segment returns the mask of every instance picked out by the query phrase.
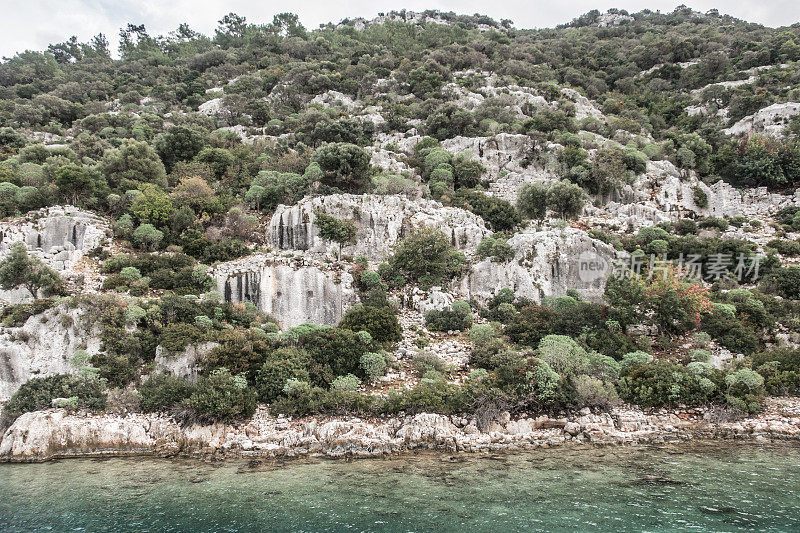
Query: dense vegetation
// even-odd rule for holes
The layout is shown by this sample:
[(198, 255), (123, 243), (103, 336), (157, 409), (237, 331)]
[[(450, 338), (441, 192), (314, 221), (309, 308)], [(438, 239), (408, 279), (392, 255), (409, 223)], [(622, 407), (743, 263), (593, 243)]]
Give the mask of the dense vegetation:
[[(55, 404), (76, 409), (104, 409), (107, 389), (135, 391), (135, 408), (205, 421), (248, 417), (260, 401), (289, 414), (530, 411), (612, 406), (622, 400), (645, 406), (722, 405), (740, 412), (757, 412), (766, 394), (797, 394), (800, 389), (800, 351), (775, 347), (778, 336), (800, 333), (800, 269), (784, 265), (780, 259), (800, 255), (799, 242), (783, 236), (800, 228), (800, 208), (787, 208), (776, 214), (774, 239), (762, 250), (750, 240), (721, 235), (731, 226), (753, 232), (757, 221), (716, 218), (685, 219), (631, 231), (626, 228), (590, 229), (591, 236), (635, 257), (654, 255), (672, 261), (694, 255), (705, 261), (721, 253), (743, 258), (748, 273), (759, 255), (759, 273), (738, 282), (719, 277), (691, 280), (672, 269), (664, 276), (611, 277), (602, 304), (585, 301), (577, 294), (532, 303), (505, 287), (488, 304), (460, 301), (424, 314), (426, 329), (470, 340), (470, 375), (457, 386), (454, 369), (423, 349), (427, 340), (420, 336), (413, 362), (416, 386), (374, 395), (363, 393), (397, 365), (392, 349), (404, 336), (392, 290), (445, 286), (468, 268), (468, 258), (437, 228), (414, 228), (378, 266), (342, 254), (357, 236), (356, 222), (317, 211), (313, 222), (321, 238), (338, 248), (337, 261), (353, 275), (360, 300), (335, 327), (305, 325), (282, 330), (276, 320), (248, 305), (222, 303), (205, 270), (209, 265), (247, 255), (263, 246), (259, 225), (281, 204), (294, 204), (307, 195), (394, 194), (428, 198), (477, 214), (494, 234), (480, 242), (477, 259), (505, 263), (516, 260), (509, 240), (522, 225), (578, 219), (590, 202), (601, 203), (647, 170), (649, 162), (669, 161), (685, 176), (780, 192), (800, 187), (800, 120), (795, 116), (779, 134), (726, 135), (723, 130), (768, 105), (800, 100), (800, 26), (771, 29), (714, 13), (700, 14), (681, 6), (671, 13), (637, 12), (622, 24), (600, 27), (594, 11), (556, 29), (524, 30), (477, 15), (432, 14), (448, 24), (390, 21), (357, 30), (347, 21), (308, 32), (291, 13), (278, 15), (269, 24), (252, 24), (234, 14), (225, 15), (213, 36), (204, 36), (183, 25), (166, 37), (150, 35), (142, 25), (123, 28), (118, 59), (114, 59), (102, 34), (85, 44), (73, 38), (40, 52), (26, 51), (0, 63), (0, 216), (9, 217), (65, 202), (109, 216), (123, 253), (96, 252), (104, 279), (102, 298), (74, 295), (3, 308), (0, 320), (9, 328), (58, 305), (86, 307), (84, 328), (99, 327), (102, 343), (99, 354), (65, 354), (83, 367), (81, 375), (35, 378), (20, 389), (4, 408), (9, 417)], [(487, 169), (471, 152), (450, 153), (445, 140), (490, 135), (520, 133), (532, 142), (523, 165), (555, 171), (557, 180), (524, 185), (515, 204), (488, 194)], [(0, 288), (26, 287), (34, 296), (61, 297), (67, 292), (58, 275), (18, 245), (0, 263)], [(157, 348), (174, 353), (213, 340), (197, 383), (152, 372)], [(382, 146), (410, 169), (398, 174), (372, 165), (371, 150), (381, 135), (411, 133), (424, 137), (405, 153), (393, 142)], [(478, 90), (490, 82), (504, 89), (469, 110), (458, 103), (458, 89)], [(309, 102), (326, 93), (379, 110), (380, 120), (351, 114), (346, 101), (331, 105)], [(723, 369), (709, 362), (711, 342), (741, 356)], [(605, 118), (577, 118), (576, 107), (583, 96), (593, 100)], [(511, 94), (512, 87), (525, 87), (545, 104), (520, 104)], [(699, 185), (692, 194), (698, 208), (709, 202)], [(752, 83), (717, 85), (753, 75)]]

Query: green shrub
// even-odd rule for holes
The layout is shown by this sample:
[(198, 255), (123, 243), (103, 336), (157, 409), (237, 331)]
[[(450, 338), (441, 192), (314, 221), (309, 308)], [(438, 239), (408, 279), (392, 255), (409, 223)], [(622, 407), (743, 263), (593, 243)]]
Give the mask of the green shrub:
[(502, 199), (487, 195), (479, 191), (469, 190), (461, 190), (452, 196), (451, 204), (455, 207), (459, 207), (468, 210), (481, 217), (493, 231), (500, 232), (505, 232), (512, 231), (521, 221), (520, 215), (511, 203)]
[(81, 377), (73, 375), (59, 374), (42, 378), (33, 378), (22, 385), (6, 403), (3, 410), (4, 416), (13, 419), (24, 413), (50, 408), (54, 398), (75, 398), (74, 405), (80, 408), (95, 410), (105, 409), (106, 397), (102, 382), (92, 377)]
[(463, 254), (457, 251), (451, 243), (450, 238), (438, 229), (424, 228), (416, 231), (396, 245), (392, 254), (386, 264), (382, 265), (380, 272), (383, 278), (388, 280), (392, 285), (402, 285), (415, 281), (424, 291), (436, 285), (441, 285), (460, 274), (466, 260)]
[(145, 412), (152, 412), (161, 411), (181, 405), (185, 401), (191, 396), (193, 389), (192, 384), (181, 378), (175, 377), (168, 374), (153, 374), (139, 388), (140, 408)]
[(202, 331), (206, 331), (210, 330), (213, 326), (213, 320), (207, 316), (203, 315), (199, 315), (195, 317), (195, 325), (198, 329)]
[(448, 371), (448, 366), (446, 362), (435, 354), (431, 352), (419, 351), (412, 356), (412, 364), (417, 375), (422, 376), (431, 371), (434, 371), (442, 374)]
[(747, 413), (754, 413), (760, 410), (765, 392), (764, 385), (765, 380), (760, 374), (748, 368), (744, 368), (729, 374), (725, 377), (725, 383), (727, 386), (726, 399), (729, 405), (737, 409)]
[(333, 390), (342, 391), (356, 391), (360, 385), (360, 381), (357, 377), (352, 374), (348, 374), (344, 376), (339, 376), (332, 382), (331, 387)]
[(202, 332), (195, 326), (191, 324), (181, 323), (173, 323), (166, 326), (159, 337), (159, 343), (162, 347), (171, 352), (182, 352), (187, 346), (198, 343), (203, 337)]
[(660, 227), (643, 227), (638, 232), (636, 237), (638, 242), (643, 246), (647, 245), (656, 240), (665, 241), (669, 241), (669, 233)]
[(209, 376), (201, 377), (187, 404), (198, 413), (201, 418), (216, 422), (225, 421), (252, 416), (255, 410), (256, 400), (256, 394), (248, 387), (246, 378), (242, 375), (232, 375), (227, 369), (221, 368), (211, 372)]
[(38, 315), (55, 306), (56, 300), (48, 298), (42, 298), (29, 303), (16, 304), (3, 307), (0, 311), (0, 322), (5, 327), (18, 327), (23, 325), (30, 317)]
[(377, 381), (377, 379), (384, 375), (386, 368), (386, 361), (384, 355), (380, 353), (371, 352), (367, 352), (360, 357), (359, 366), (365, 375), (367, 380), (371, 382)]
[(501, 237), (496, 239), (492, 237), (485, 237), (478, 246), (477, 251), (478, 256), (483, 259), (491, 257), (494, 262), (508, 262), (514, 258), (515, 253), (512, 247), (508, 244), (506, 239)]
[(701, 207), (699, 208), (704, 208), (708, 206), (708, 197), (705, 191), (699, 186), (695, 186), (693, 189), (693, 200), (696, 206)]
[(402, 340), (402, 329), (397, 319), (396, 313), (392, 307), (375, 307), (358, 304), (348, 309), (340, 322), (339, 327), (353, 331), (367, 331), (377, 343), (392, 343)]
[(136, 267), (129, 266), (121, 269), (119, 275), (122, 280), (128, 283), (139, 279), (143, 276)]
[(697, 223), (695, 221), (688, 219), (680, 219), (675, 225), (675, 232), (679, 235), (693, 235), (697, 233), (698, 229)]
[(707, 362), (711, 359), (711, 354), (708, 350), (702, 349), (696, 349), (690, 351), (690, 356), (692, 361), (703, 362)]
[(293, 379), (309, 382), (309, 373), (307, 369), (310, 362), (310, 356), (306, 351), (295, 347), (282, 347), (270, 353), (267, 359), (259, 370), (255, 380), (255, 386), (260, 400), (267, 403), (273, 402), (282, 392), (288, 380)]
[(702, 376), (698, 376), (686, 367), (667, 360), (654, 360), (649, 363), (628, 367), (628, 373), (622, 377), (618, 385), (619, 395), (625, 400), (646, 407), (673, 406), (680, 404), (693, 405), (704, 404), (715, 399), (714, 392), (716, 388), (710, 389)]
[(468, 329), (472, 326), (473, 319), (470, 307), (467, 302), (457, 301), (452, 303), (449, 309), (437, 310), (433, 309), (426, 312), (425, 317), (426, 327), (432, 331), (462, 331)]
[(336, 376), (351, 373), (363, 379), (366, 375), (359, 365), (363, 353), (372, 352), (376, 348), (369, 334), (365, 332), (354, 332), (350, 330), (338, 328), (317, 328), (301, 335), (298, 340), (300, 346), (307, 350), (311, 357), (311, 363), (309, 369), (312, 384), (326, 389)]

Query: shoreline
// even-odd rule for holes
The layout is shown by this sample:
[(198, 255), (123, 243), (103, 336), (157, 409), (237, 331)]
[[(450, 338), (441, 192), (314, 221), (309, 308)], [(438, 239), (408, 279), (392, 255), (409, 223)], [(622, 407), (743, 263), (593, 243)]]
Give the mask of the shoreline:
[(426, 413), (401, 417), (365, 419), (353, 417), (309, 417), (297, 419), (270, 416), (266, 409), (259, 409), (252, 419), (240, 423), (180, 426), (168, 416), (157, 414), (146, 415), (72, 414), (60, 408), (23, 414), (6, 430), (0, 443), (0, 462), (14, 463), (37, 462), (74, 458), (139, 457), (174, 457), (213, 460), (260, 460), (322, 457), (336, 459), (376, 458), (428, 452), (443, 454), (499, 453), (584, 445), (601, 447), (608, 446), (672, 444), (694, 441), (726, 441), (743, 440), (755, 442), (800, 441), (800, 398), (769, 398), (762, 413), (729, 421), (715, 421), (712, 410), (704, 408), (662, 409), (647, 411), (629, 406), (616, 407), (604, 412), (592, 413), (585, 409), (558, 419), (545, 416), (512, 419), (506, 412), (481, 432), (469, 418)]

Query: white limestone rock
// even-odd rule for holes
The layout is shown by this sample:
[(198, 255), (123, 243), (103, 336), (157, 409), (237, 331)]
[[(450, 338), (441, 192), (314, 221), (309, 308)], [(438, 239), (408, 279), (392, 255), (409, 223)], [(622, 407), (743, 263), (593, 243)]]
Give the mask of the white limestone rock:
[(728, 135), (737, 135), (746, 134), (752, 132), (761, 132), (773, 135), (780, 135), (788, 124), (791, 117), (800, 114), (800, 103), (794, 102), (788, 102), (773, 104), (762, 109), (753, 114), (743, 118), (730, 127), (722, 131)]
[(222, 98), (218, 97), (209, 100), (203, 103), (198, 106), (198, 111), (202, 114), (209, 116), (214, 116), (218, 115), (222, 112), (223, 108), (222, 102)]
[(286, 257), (274, 254), (256, 254), (233, 261), (221, 263), (208, 271), (216, 281), (218, 290), (227, 302), (251, 302), (261, 311), (272, 314), (285, 329), (305, 323), (324, 325), (335, 325), (340, 321), (343, 314), (357, 299), (351, 275), (335, 266), (301, 257)]
[(219, 343), (213, 342), (205, 342), (199, 344), (187, 346), (182, 352), (176, 353), (172, 353), (160, 345), (156, 347), (155, 356), (156, 371), (185, 379), (191, 382), (196, 382), (203, 358), (213, 349), (219, 345)]
[(338, 218), (353, 219), (357, 227), (356, 243), (343, 247), (343, 252), (355, 256), (365, 256), (372, 261), (380, 261), (389, 254), (392, 246), (409, 233), (415, 227), (432, 227), (440, 229), (450, 236), (452, 242), (459, 250), (472, 255), (483, 238), (491, 233), (486, 227), (482, 218), (462, 209), (442, 206), (439, 202), (428, 200), (413, 200), (397, 195), (360, 195), (343, 194), (305, 198), (293, 206), (279, 205), (270, 222), (268, 232), (268, 242), (274, 247), (284, 250), (300, 250), (312, 253), (325, 253), (334, 246), (319, 237), (319, 229), (314, 225), (314, 211), (318, 209)]
[[(535, 165), (523, 166), (524, 162), (535, 148), (534, 142), (529, 136), (520, 134), (501, 133), (491, 137), (455, 137), (442, 142), (440, 146), (454, 154), (468, 151), (487, 168), (483, 178), (490, 182), (489, 193), (502, 199), (515, 203), (520, 188), (526, 183), (557, 180), (558, 176), (549, 170)], [(544, 149), (551, 151), (555, 150), (560, 146), (550, 142)]]
[(350, 97), (340, 92), (334, 90), (330, 90), (318, 95), (311, 99), (310, 104), (317, 104), (326, 107), (342, 107), (350, 111), (354, 110), (356, 107), (355, 101)]
[(53, 206), (29, 213), (23, 217), (0, 223), (0, 260), (8, 253), (12, 245), (17, 242), (25, 242), (30, 254), (40, 258), (49, 266), (58, 271), (69, 271), (86, 252), (96, 247), (111, 234), (110, 226), (105, 220), (89, 212), (82, 211), (73, 206)]
[(71, 308), (64, 303), (37, 315), (31, 316), (21, 327), (0, 327), (0, 402), (8, 400), (19, 387), (33, 377), (45, 377), (56, 374), (75, 373), (80, 369), (72, 364), (72, 358), (76, 351), (82, 349), (91, 355), (100, 351), (99, 333), (93, 328), (87, 329), (83, 310), (79, 308)]
[(601, 301), (607, 279), (611, 274), (616, 253), (613, 247), (592, 238), (584, 231), (573, 228), (566, 228), (535, 232), (525, 232), (514, 235), (508, 242), (515, 251), (514, 259), (506, 263), (493, 262), (490, 258), (475, 264), (462, 278), (454, 283), (454, 291), (465, 298), (473, 298), (483, 302), (487, 301), (504, 288), (512, 289), (518, 297), (524, 297), (540, 303), (544, 296), (563, 297), (569, 289), (575, 289), (585, 298), (592, 301)]

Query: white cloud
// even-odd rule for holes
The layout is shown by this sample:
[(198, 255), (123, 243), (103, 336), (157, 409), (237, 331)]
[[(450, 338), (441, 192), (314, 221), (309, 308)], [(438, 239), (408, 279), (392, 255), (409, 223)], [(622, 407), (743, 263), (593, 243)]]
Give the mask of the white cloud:
[[(254, 2), (247, 0), (53, 0), (35, 0), (27, 2), (16, 0), (0, 0), (3, 16), (0, 20), (0, 55), (7, 56), (26, 49), (42, 50), (50, 43), (63, 41), (75, 34), (82, 41), (87, 41), (95, 34), (103, 32), (115, 47), (119, 30), (128, 23), (145, 24), (151, 34), (166, 34), (185, 21), (195, 30), (211, 34), (221, 17), (230, 11), (246, 16), (250, 22), (269, 22), (274, 14), (282, 12), (296, 12), (305, 26), (312, 30), (322, 23), (337, 22), (344, 18), (362, 16), (367, 18), (399, 8), (395, 3), (382, 0), (348, 0), (341, 2), (309, 0), (301, 4), (291, 0), (274, 0), (270, 2)], [(408, 0), (403, 6), (410, 10), (437, 9), (462, 13), (483, 13), (496, 19), (507, 18), (513, 20), (518, 28), (534, 28), (551, 27), (569, 20), (592, 9), (605, 10), (612, 7), (636, 11), (646, 8), (668, 12), (681, 2), (656, 0), (645, 2), (638, 0), (573, 0), (569, 2), (559, 2), (536, 0), (502, 0), (490, 3), (474, 0)], [(800, 20), (800, 2), (793, 0), (726, 0), (721, 7), (719, 1), (694, 0), (685, 2), (693, 8), (704, 12), (717, 6), (721, 11), (751, 21), (773, 26), (789, 25)]]

